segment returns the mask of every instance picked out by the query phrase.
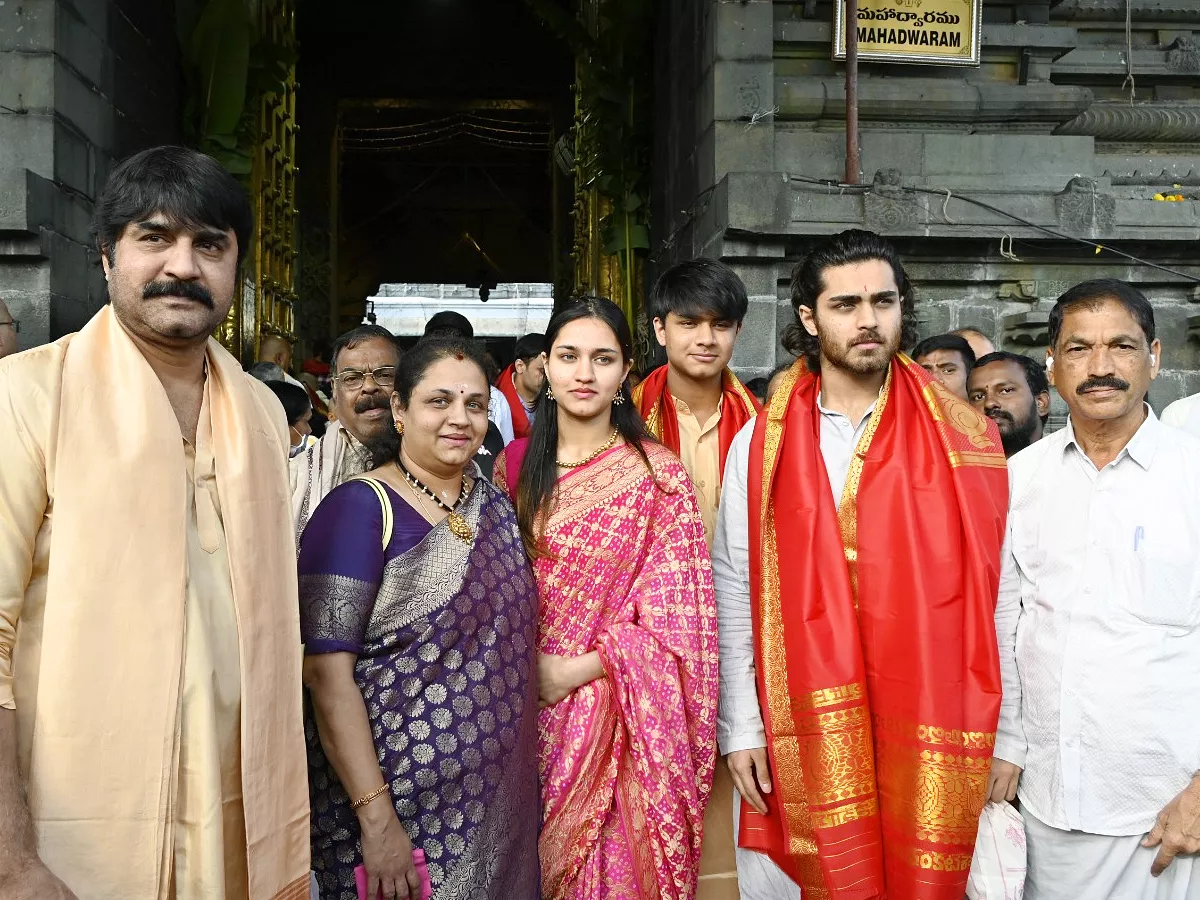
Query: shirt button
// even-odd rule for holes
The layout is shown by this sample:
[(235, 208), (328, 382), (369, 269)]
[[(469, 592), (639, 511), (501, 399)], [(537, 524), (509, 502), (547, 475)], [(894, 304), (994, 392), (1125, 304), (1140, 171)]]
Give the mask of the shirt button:
[(1088, 595), (1089, 595), (1093, 592), (1092, 591), (1090, 587), (1085, 587), (1084, 589), (1084, 593)]

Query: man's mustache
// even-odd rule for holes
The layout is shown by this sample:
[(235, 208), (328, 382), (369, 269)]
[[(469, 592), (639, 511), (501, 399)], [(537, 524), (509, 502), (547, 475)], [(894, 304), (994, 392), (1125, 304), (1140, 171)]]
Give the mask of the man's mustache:
[(1004, 410), (995, 409), (986, 412), (987, 416), (995, 421), (1006, 421), (1011, 424), (1015, 424), (1015, 420), (1013, 416)]
[(360, 398), (355, 402), (354, 411), (361, 414), (376, 408), (389, 408), (391, 403), (390, 394), (382, 392), (376, 394), (360, 396)]
[(171, 296), (187, 298), (201, 303), (210, 309), (214, 309), (215, 305), (211, 293), (199, 282), (175, 280), (170, 281), (152, 282), (146, 285), (143, 290), (143, 299), (148, 300), (156, 297)]
[(854, 340), (850, 345), (851, 347), (866, 343), (885, 343), (884, 338), (877, 332), (872, 330), (865, 332)]
[(1076, 390), (1077, 394), (1081, 395), (1090, 390), (1105, 388), (1109, 388), (1122, 391), (1126, 391), (1130, 389), (1129, 383), (1115, 376), (1097, 376), (1086, 380), (1079, 385)]

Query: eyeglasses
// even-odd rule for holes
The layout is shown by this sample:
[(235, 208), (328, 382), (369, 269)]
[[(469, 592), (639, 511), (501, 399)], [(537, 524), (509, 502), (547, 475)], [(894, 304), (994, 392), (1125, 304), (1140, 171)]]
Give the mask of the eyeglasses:
[(20, 321), (13, 319), (4, 321), (0, 321), (0, 326), (4, 326), (7, 325), (12, 327), (15, 333), (20, 334)]
[(338, 380), (345, 389), (353, 391), (360, 389), (364, 386), (366, 377), (370, 377), (380, 389), (389, 390), (394, 386), (395, 378), (395, 367), (389, 366), (365, 372), (348, 368), (337, 376)]

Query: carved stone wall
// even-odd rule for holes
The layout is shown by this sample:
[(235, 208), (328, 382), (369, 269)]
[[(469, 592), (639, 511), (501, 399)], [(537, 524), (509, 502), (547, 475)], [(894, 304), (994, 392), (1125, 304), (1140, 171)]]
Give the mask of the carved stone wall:
[[(1156, 406), (1200, 389), (1200, 297), (1196, 289), (1200, 265), (1193, 249), (1200, 238), (1200, 80), (1200, 4), (1182, 0), (1132, 0), (1131, 38), (1125, 39), (1126, 0), (983, 0), (982, 64), (975, 69), (863, 64), (859, 84), (863, 188), (843, 188), (845, 91), (841, 65), (830, 60), (832, 3), (825, 0), (701, 0), (697, 4), (669, 3), (666, 31), (688, 16), (711, 29), (710, 57), (696, 57), (700, 83), (689, 92), (660, 78), (659, 93), (671, 117), (692, 103), (699, 112), (689, 128), (707, 150), (685, 185), (672, 175), (656, 252), (663, 263), (690, 255), (716, 255), (734, 264), (755, 298), (734, 362), (746, 375), (761, 374), (785, 357), (777, 338), (793, 316), (788, 297), (790, 272), (817, 238), (851, 227), (872, 227), (897, 241), (918, 288), (922, 336), (972, 324), (990, 333), (999, 346), (1036, 356), (1044, 354), (1047, 311), (1061, 291), (1089, 277), (1118, 277), (1137, 283), (1155, 303), (1166, 369), (1150, 395)], [(1177, 271), (1181, 277), (1131, 263), (1113, 251), (1122, 251)], [(1153, 198), (1181, 193), (1181, 203)]]

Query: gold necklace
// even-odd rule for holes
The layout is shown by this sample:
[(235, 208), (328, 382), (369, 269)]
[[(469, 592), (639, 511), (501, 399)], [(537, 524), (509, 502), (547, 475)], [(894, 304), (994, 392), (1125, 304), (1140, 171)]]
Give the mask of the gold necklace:
[(473, 539), (473, 532), (467, 520), (457, 510), (467, 498), (468, 492), (468, 482), (466, 474), (463, 474), (460, 495), (454, 506), (447, 504), (425, 484), (408, 470), (398, 457), (395, 461), (405, 480), (414, 493), (418, 491), (434, 501), (442, 509), (448, 513), (447, 523), (451, 533), (465, 542), (470, 543)]
[(556, 465), (561, 468), (572, 469), (584, 466), (615, 445), (620, 435), (619, 430), (615, 428), (607, 441), (586, 457), (576, 462), (566, 462), (556, 459)]

